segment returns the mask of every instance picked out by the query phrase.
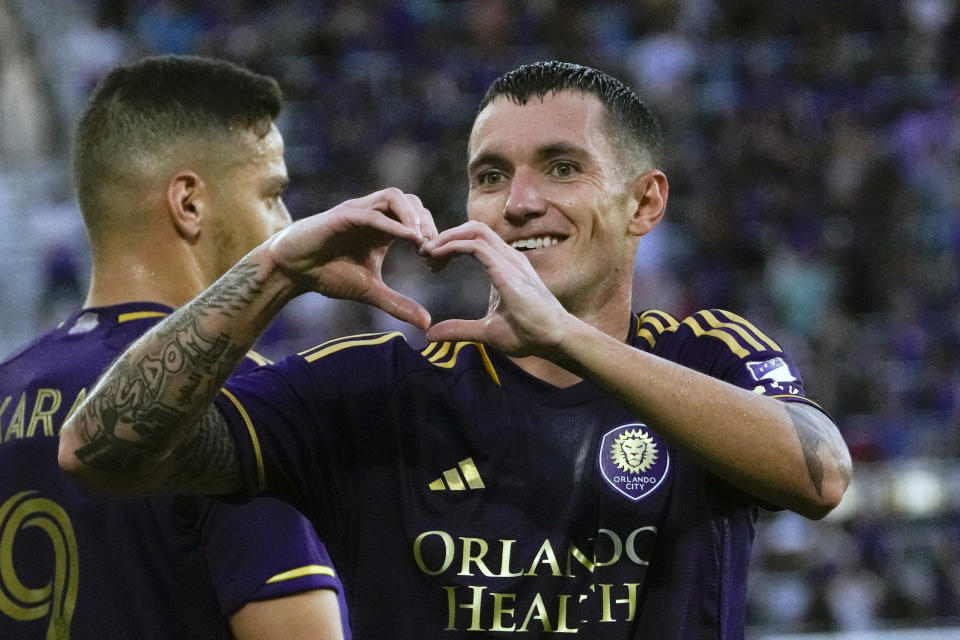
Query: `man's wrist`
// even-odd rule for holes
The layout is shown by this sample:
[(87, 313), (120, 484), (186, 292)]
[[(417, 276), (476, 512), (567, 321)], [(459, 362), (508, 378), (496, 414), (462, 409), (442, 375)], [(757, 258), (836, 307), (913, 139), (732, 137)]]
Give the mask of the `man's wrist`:
[(294, 298), (310, 290), (305, 277), (294, 270), (282, 264), (277, 260), (273, 245), (276, 236), (271, 240), (253, 249), (243, 260), (254, 268), (255, 277), (260, 283), (260, 294), (278, 303), (281, 307)]
[(571, 313), (565, 313), (554, 332), (549, 344), (549, 354), (548, 359), (577, 375), (581, 375), (583, 350), (591, 339), (592, 335), (599, 332), (598, 330)]

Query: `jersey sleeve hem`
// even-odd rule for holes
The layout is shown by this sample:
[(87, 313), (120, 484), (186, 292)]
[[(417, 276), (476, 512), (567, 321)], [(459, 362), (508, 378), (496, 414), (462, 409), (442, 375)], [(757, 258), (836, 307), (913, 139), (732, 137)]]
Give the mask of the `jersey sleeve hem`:
[(328, 589), (339, 593), (340, 585), (333, 567), (325, 565), (307, 565), (283, 572), (263, 581), (259, 579), (239, 579), (224, 588), (219, 595), (221, 610), (224, 615), (232, 614), (248, 603), (279, 598), (317, 589)]
[[(239, 399), (226, 388), (221, 388), (221, 392), (215, 401), (215, 405), (224, 415), (237, 444), (237, 449), (241, 464), (242, 474), (250, 492), (255, 493), (264, 492), (266, 485), (264, 464), (258, 435), (248, 412)], [(252, 468), (254, 473), (249, 473)]]

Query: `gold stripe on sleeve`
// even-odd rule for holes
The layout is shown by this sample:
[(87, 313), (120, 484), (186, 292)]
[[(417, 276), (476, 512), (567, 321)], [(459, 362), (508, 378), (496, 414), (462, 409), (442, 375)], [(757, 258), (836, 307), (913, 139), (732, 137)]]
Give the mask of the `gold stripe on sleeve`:
[(324, 575), (334, 577), (335, 573), (334, 568), (323, 565), (308, 565), (277, 574), (266, 580), (266, 584), (270, 584), (293, 579), (310, 575)]
[(682, 324), (690, 327), (697, 337), (705, 335), (717, 338), (726, 344), (734, 354), (741, 358), (747, 357), (750, 353), (736, 341), (734, 337), (726, 331), (721, 329), (714, 329), (704, 330), (694, 318), (695, 317), (691, 316), (684, 320)]
[(221, 388), (221, 392), (234, 404), (244, 422), (249, 434), (257, 466), (257, 472), (258, 490), (265, 490), (265, 473), (260, 445), (257, 435), (249, 415), (246, 410), (240, 402), (230, 391), (225, 388)]
[(741, 325), (734, 323), (720, 321), (711, 311), (703, 310), (694, 315), (698, 315), (706, 320), (710, 326), (719, 329), (726, 329), (735, 333), (739, 336), (757, 351), (762, 351), (767, 349), (769, 345), (764, 345), (752, 335)]
[[(376, 332), (374, 333), (369, 333), (357, 334), (349, 336), (343, 336), (336, 338), (327, 341), (304, 350), (297, 353), (297, 355), (304, 356), (331, 346), (349, 342), (354, 342), (364, 338), (373, 337), (378, 337), (384, 335), (382, 332)], [(391, 335), (399, 333), (397, 332), (392, 332)]]
[(164, 317), (169, 314), (165, 312), (155, 311), (141, 311), (139, 312), (134, 312), (119, 314), (117, 318), (118, 323), (148, 318), (159, 317)]
[(655, 324), (661, 332), (671, 328), (677, 327), (679, 324), (675, 318), (668, 313), (656, 310), (647, 310), (641, 316), (641, 322), (651, 322)]
[(719, 310), (724, 314), (736, 322), (741, 324), (747, 329), (754, 333), (757, 338), (767, 344), (772, 349), (778, 351), (782, 351), (782, 349), (779, 345), (760, 330), (754, 325), (740, 316), (732, 312), (725, 310)]
[(643, 328), (637, 331), (637, 336), (645, 339), (649, 344), (651, 348), (655, 346), (656, 340), (652, 333), (646, 328)]
[(261, 366), (265, 365), (272, 364), (272, 361), (260, 354), (252, 350), (250, 350), (246, 353), (246, 357), (252, 360), (257, 364)]
[(370, 346), (384, 343), (394, 338), (404, 336), (399, 332), (391, 332), (383, 334), (375, 334), (376, 337), (351, 339), (327, 346), (304, 356), (304, 358), (307, 362), (311, 362), (345, 349), (358, 346)]
[(638, 325), (636, 336), (641, 337), (647, 341), (651, 347), (655, 346), (657, 338), (666, 331), (670, 331), (676, 329), (679, 325), (677, 321), (667, 313), (654, 310), (648, 310), (639, 315)]

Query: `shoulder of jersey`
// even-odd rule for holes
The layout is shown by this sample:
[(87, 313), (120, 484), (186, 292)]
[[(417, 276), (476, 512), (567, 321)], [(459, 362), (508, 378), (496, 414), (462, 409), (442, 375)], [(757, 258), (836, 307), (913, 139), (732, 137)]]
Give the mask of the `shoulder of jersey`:
[(636, 331), (636, 336), (645, 340), (652, 350), (661, 341), (670, 339), (674, 336), (717, 341), (738, 357), (744, 358), (756, 353), (766, 351), (782, 351), (780, 346), (747, 320), (732, 312), (718, 309), (710, 309), (697, 312), (680, 321), (668, 313), (657, 310), (646, 310), (638, 316)]
[[(63, 323), (61, 325), (32, 338), (29, 342), (19, 347), (13, 352), (6, 355), (0, 363), (0, 370), (12, 373), (25, 368), (29, 371), (34, 371), (38, 365), (38, 361), (50, 362), (58, 355), (59, 350), (63, 348), (61, 342), (63, 335), (62, 327)], [(17, 385), (23, 384), (23, 380), (16, 380)], [(76, 350), (76, 345), (72, 345), (68, 348)], [(92, 343), (99, 348), (100, 343)], [(84, 342), (84, 346), (90, 347)]]
[(6, 355), (0, 362), (0, 370), (8, 368), (13, 368), (19, 362), (25, 359), (29, 359), (33, 354), (32, 352), (39, 350), (46, 346), (46, 343), (49, 339), (49, 335), (53, 332), (49, 332), (33, 339), (29, 343), (20, 346), (14, 351)]
[(502, 384), (484, 345), (480, 343), (464, 341), (457, 342), (443, 341), (443, 342), (430, 342), (424, 349), (420, 351), (420, 355), (432, 366), (445, 369), (454, 369), (459, 362), (479, 363), (497, 385)]
[(369, 333), (346, 336), (333, 339), (300, 352), (297, 355), (303, 358), (306, 362), (311, 363), (346, 351), (349, 357), (360, 357), (392, 350), (398, 346), (406, 346), (406, 338), (401, 332), (389, 332)]
[(431, 342), (418, 352), (409, 346), (404, 335), (398, 331), (378, 333), (361, 334), (338, 338), (313, 347), (298, 354), (307, 362), (313, 362), (338, 354), (351, 358), (362, 359), (370, 357), (384, 356), (401, 351), (416, 364), (448, 370), (453, 370), (460, 364), (479, 362), (495, 382), (500, 383), (497, 374), (483, 345), (473, 342)]

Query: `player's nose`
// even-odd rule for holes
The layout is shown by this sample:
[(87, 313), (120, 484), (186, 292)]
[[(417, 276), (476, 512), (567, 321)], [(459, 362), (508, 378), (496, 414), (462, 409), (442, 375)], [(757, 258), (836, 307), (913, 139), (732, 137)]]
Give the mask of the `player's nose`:
[(539, 183), (533, 171), (519, 168), (511, 178), (508, 195), (503, 211), (503, 216), (512, 224), (517, 225), (522, 224), (528, 220), (542, 215), (545, 211), (545, 201)]

